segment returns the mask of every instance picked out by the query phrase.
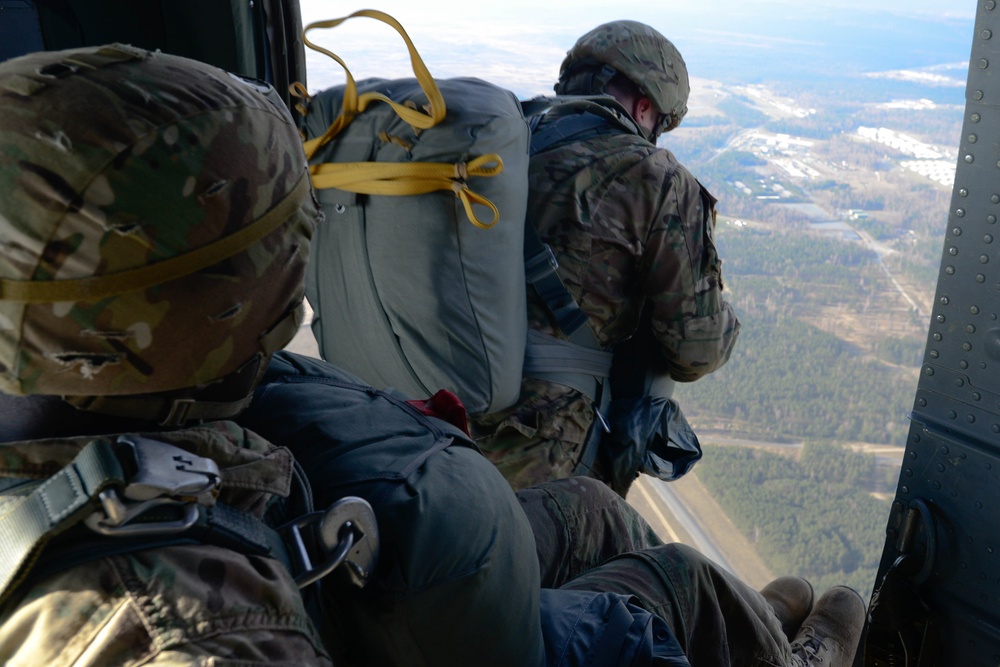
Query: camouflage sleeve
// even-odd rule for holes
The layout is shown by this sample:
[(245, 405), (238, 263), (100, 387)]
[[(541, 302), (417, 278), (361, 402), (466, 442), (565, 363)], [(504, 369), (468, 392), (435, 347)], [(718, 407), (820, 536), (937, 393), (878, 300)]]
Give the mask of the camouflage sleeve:
[(684, 382), (696, 380), (722, 366), (728, 359), (739, 332), (740, 324), (734, 310), (724, 298), (720, 259), (713, 241), (715, 218), (714, 199), (685, 168), (677, 164), (667, 177), (652, 218), (653, 223), (644, 246), (639, 275), (641, 286), (650, 304), (653, 333), (665, 356), (673, 379)]

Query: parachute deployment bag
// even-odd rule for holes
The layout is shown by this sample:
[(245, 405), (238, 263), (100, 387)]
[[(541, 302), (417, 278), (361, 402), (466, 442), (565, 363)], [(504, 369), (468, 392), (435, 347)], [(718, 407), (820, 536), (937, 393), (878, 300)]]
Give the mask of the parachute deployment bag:
[[(355, 82), (348, 71), (348, 82), (307, 99), (303, 129), (317, 195), (327, 218), (316, 234), (306, 282), (307, 296), (316, 312), (313, 329), (322, 357), (376, 386), (391, 386), (414, 396), (428, 396), (443, 388), (456, 392), (471, 413), (492, 412), (513, 404), (518, 399), (527, 330), (523, 249), (529, 132), (517, 98), (510, 92), (473, 77), (433, 81), (400, 25), (383, 13), (366, 10), (338, 20), (313, 24), (306, 28), (333, 27), (354, 16), (374, 18), (394, 26), (408, 44), (416, 78), (396, 80), (372, 79)], [(342, 63), (338, 56), (309, 44)]]

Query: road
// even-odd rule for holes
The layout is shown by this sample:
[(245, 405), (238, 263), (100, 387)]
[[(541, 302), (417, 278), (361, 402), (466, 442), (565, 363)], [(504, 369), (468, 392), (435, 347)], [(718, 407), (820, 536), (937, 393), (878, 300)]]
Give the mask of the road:
[(729, 572), (734, 572), (729, 562), (704, 531), (699, 523), (669, 484), (642, 474), (637, 481), (638, 489), (653, 509), (653, 512), (660, 521), (663, 531), (659, 534), (667, 536), (673, 541), (679, 541), (677, 533), (659, 509), (661, 505), (671, 514), (690, 537), (693, 546)]

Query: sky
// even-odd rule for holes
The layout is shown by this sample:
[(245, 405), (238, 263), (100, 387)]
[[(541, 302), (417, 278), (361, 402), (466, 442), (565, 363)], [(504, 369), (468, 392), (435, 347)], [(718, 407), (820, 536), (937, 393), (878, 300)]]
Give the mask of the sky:
[[(502, 0), (462, 2), (451, 0), (374, 0), (370, 3), (339, 0), (300, 0), (304, 24), (346, 16), (359, 9), (376, 8), (393, 16), (403, 25), (435, 77), (476, 76), (511, 89), (521, 97), (550, 93), (565, 53), (580, 35), (606, 21), (627, 18), (651, 24), (675, 43), (686, 58), (692, 77), (713, 78), (732, 72), (744, 80), (780, 67), (785, 58), (791, 75), (815, 60), (822, 71), (939, 66), (967, 60), (976, 0), (814, 0), (709, 0), (705, 3), (671, 0), (637, 2), (633, 0)], [(409, 58), (403, 42), (390, 27), (360, 16), (332, 29), (310, 30), (308, 38), (334, 51), (346, 61), (356, 79), (377, 76), (393, 78), (410, 76)], [(307, 49), (309, 88), (314, 91), (344, 82), (342, 68), (329, 58)]]

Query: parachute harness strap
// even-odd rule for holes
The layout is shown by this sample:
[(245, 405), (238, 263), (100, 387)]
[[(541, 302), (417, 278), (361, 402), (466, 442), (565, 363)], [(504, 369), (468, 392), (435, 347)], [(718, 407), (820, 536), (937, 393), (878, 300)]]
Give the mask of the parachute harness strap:
[[(343, 18), (312, 23), (305, 28), (303, 39), (307, 46), (332, 58), (344, 68), (347, 80), (343, 95), (341, 112), (322, 135), (305, 142), (304, 149), (309, 160), (373, 102), (378, 101), (389, 104), (398, 117), (417, 130), (431, 129), (446, 117), (446, 105), (438, 87), (403, 27), (392, 17), (376, 10), (361, 10)], [(466, 182), (469, 177), (493, 177), (503, 172), (503, 162), (498, 154), (485, 154), (468, 162), (450, 163), (384, 163), (370, 162), (313, 164), (309, 167), (315, 189), (335, 188), (359, 194), (399, 196), (424, 194), (440, 190), (451, 190), (462, 202), (469, 221), (477, 227), (487, 229), (499, 222), (499, 210), (489, 199), (470, 189)], [(342, 59), (330, 51), (309, 41), (305, 34), (316, 28), (333, 28), (354, 17), (373, 18), (393, 27), (404, 40), (409, 51), (413, 73), (429, 102), (422, 112), (412, 104), (400, 104), (379, 93), (371, 92), (358, 95), (356, 82)], [(493, 215), (489, 222), (482, 221), (474, 212), (474, 204), (485, 206)]]

